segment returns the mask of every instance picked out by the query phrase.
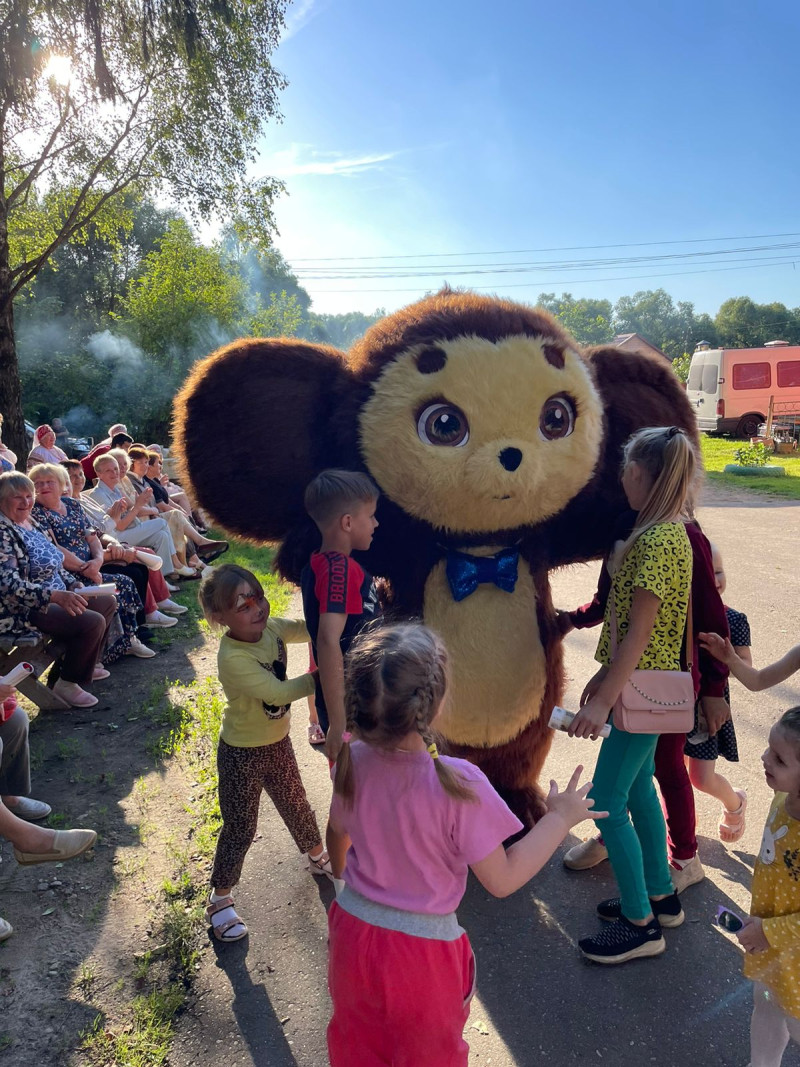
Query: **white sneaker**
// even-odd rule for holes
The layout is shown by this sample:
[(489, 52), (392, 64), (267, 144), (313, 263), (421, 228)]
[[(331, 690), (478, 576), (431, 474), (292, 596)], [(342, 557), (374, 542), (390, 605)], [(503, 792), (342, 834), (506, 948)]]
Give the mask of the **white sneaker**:
[(167, 589), (170, 593), (180, 592), (180, 588), (178, 585), (172, 584), (166, 581), (165, 582)]
[(196, 577), (196, 571), (192, 568), (187, 566), (183, 566), (175, 569), (175, 573), (182, 577), (188, 578), (192, 577)]
[(563, 857), (563, 863), (569, 870), (582, 870), (591, 868), (608, 859), (608, 852), (606, 846), (599, 837), (595, 836), (584, 841), (568, 850)]
[(144, 645), (138, 637), (133, 637), (129, 648), (125, 654), (135, 656), (139, 658), (152, 658), (157, 654), (155, 650), (151, 649)]
[(169, 613), (175, 615), (181, 615), (188, 612), (188, 608), (170, 599), (167, 599), (157, 604), (160, 611)]
[(682, 867), (672, 866), (671, 874), (676, 893), (680, 894), (687, 888), (702, 881), (705, 877), (705, 873), (697, 853)]
[(150, 612), (146, 617), (147, 626), (168, 628), (177, 625), (177, 619), (168, 616), (159, 611)]
[(53, 686), (53, 692), (71, 706), (87, 708), (95, 706), (98, 702), (97, 698), (84, 690), (76, 683), (66, 681), (62, 679), (58, 679)]

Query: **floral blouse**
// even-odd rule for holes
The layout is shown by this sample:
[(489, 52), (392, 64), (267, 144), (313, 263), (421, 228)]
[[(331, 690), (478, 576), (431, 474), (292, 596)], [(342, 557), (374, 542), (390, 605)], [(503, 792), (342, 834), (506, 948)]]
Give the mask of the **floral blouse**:
[(55, 542), (76, 555), (84, 562), (91, 560), (91, 550), (86, 537), (96, 533), (78, 501), (71, 498), (62, 497), (61, 502), (67, 509), (66, 515), (62, 515), (57, 511), (46, 508), (38, 503), (34, 505), (33, 514), (39, 523), (49, 529)]
[[(51, 591), (33, 577), (33, 568), (24, 536), (24, 529), (0, 512), (0, 634), (32, 633), (37, 634), (35, 627), (29, 622), (29, 616), (33, 611), (45, 611), (50, 601)], [(60, 568), (59, 576), (65, 588), (70, 589), (76, 584), (77, 579)], [(46, 537), (46, 533), (32, 516), (31, 522), (36, 529)]]

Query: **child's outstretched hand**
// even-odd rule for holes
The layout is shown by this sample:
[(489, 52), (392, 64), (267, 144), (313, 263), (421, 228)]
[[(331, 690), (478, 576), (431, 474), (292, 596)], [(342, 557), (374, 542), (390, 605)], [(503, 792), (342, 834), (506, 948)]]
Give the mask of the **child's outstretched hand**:
[(698, 633), (698, 639), (700, 646), (710, 653), (717, 659), (729, 665), (737, 658), (735, 651), (728, 637), (724, 638), (715, 633)]
[(594, 800), (586, 796), (592, 788), (593, 782), (588, 782), (579, 788), (578, 783), (584, 768), (579, 764), (572, 775), (564, 791), (560, 793), (556, 781), (551, 780), (549, 793), (546, 802), (548, 810), (561, 816), (570, 828), (589, 818), (596, 820), (607, 817), (608, 812), (593, 812)]

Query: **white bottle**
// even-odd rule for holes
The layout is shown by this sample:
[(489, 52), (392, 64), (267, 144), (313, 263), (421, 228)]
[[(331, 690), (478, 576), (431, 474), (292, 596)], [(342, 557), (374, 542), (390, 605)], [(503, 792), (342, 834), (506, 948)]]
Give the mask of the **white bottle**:
[[(553, 708), (550, 719), (548, 724), (550, 728), (563, 731), (567, 731), (571, 723), (575, 717), (575, 713), (570, 712), (563, 708), (557, 706)], [(606, 738), (610, 736), (611, 728), (607, 722), (599, 731), (599, 736)]]

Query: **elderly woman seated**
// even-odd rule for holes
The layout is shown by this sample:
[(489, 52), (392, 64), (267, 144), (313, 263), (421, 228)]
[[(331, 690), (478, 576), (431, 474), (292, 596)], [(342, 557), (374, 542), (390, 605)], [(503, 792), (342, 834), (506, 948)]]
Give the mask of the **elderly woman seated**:
[(55, 638), (66, 649), (51, 669), (49, 682), (55, 693), (72, 706), (89, 707), (97, 704), (97, 698), (85, 690), (95, 676), (104, 677), (106, 673), (98, 663), (117, 607), (116, 597), (105, 595), (92, 596), (91, 602), (80, 594), (81, 584), (63, 568), (63, 555), (33, 517), (34, 485), (25, 475), (10, 472), (0, 475), (0, 634), (42, 633)]
[(161, 559), (165, 573), (183, 577), (196, 577), (194, 569), (181, 564), (177, 556), (175, 545), (166, 523), (161, 517), (153, 518), (148, 517), (152, 499), (151, 490), (137, 496), (131, 505), (120, 488), (120, 469), (116, 458), (107, 452), (94, 462), (99, 483), (85, 496), (99, 506), (113, 522), (115, 536), (134, 546), (146, 546), (154, 549)]
[[(13, 687), (0, 683), (0, 836), (12, 842), (17, 860), (20, 864), (27, 865), (45, 862), (62, 862), (79, 855), (91, 848), (96, 839), (96, 831), (84, 829), (65, 831), (42, 828), (32, 824), (47, 817), (51, 812), (50, 805), (29, 796), (31, 789), (28, 737), (28, 717), (23, 708), (18, 705)], [(13, 934), (13, 926), (0, 917), (0, 942)]]
[(153, 550), (146, 547), (133, 548), (106, 532), (106, 526), (115, 531), (114, 522), (92, 501), (82, 494), (86, 479), (79, 460), (66, 460), (62, 465), (69, 480), (63, 494), (79, 504), (90, 526), (97, 535), (104, 550), (103, 570), (111, 575), (126, 574), (131, 577), (144, 604), (146, 625), (156, 627), (171, 627), (177, 624), (177, 619), (171, 616), (186, 614), (188, 609), (170, 599), (171, 590), (161, 572), (162, 562)]
[(37, 428), (34, 435), (34, 446), (29, 453), (27, 461), (27, 470), (40, 463), (50, 463), (57, 464), (68, 458), (61, 448), (57, 447), (55, 443), (56, 437), (55, 431), (49, 425), (45, 424)]
[(207, 533), (207, 521), (199, 509), (193, 508), (188, 496), (180, 485), (170, 480), (169, 476), (164, 472), (165, 450), (160, 444), (154, 443), (146, 445), (149, 457), (154, 452), (160, 460), (157, 466), (150, 460), (147, 478), (157, 480), (162, 487), (166, 489), (170, 500), (174, 503), (179, 505), (192, 520), (196, 528), (202, 533)]
[[(48, 529), (54, 542), (64, 557), (64, 568), (77, 576), (85, 587), (113, 581), (117, 587), (117, 634), (110, 637), (102, 659), (103, 666), (108, 667), (126, 654), (148, 659), (157, 654), (139, 639), (138, 630), (145, 620), (143, 601), (131, 576), (121, 573), (113, 574), (103, 569), (105, 554), (102, 544), (78, 503), (64, 496), (69, 477), (63, 467), (49, 464), (40, 464), (31, 469), (29, 476), (35, 487), (36, 501), (32, 515), (43, 527)], [(146, 590), (146, 572), (141, 577)]]
[(170, 501), (169, 494), (157, 479), (149, 477), (151, 458), (154, 465), (161, 462), (161, 457), (155, 453), (149, 453), (143, 446), (134, 444), (127, 453), (130, 464), (127, 479), (135, 492), (140, 493), (149, 488), (153, 491), (153, 503), (157, 510), (167, 521), (176, 546), (183, 540), (189, 562), (196, 555), (199, 559), (200, 567), (209, 563), (228, 550), (227, 541), (217, 541), (207, 538), (197, 530), (181, 508)]
[(120, 471), (120, 488), (132, 506), (139, 497), (148, 504), (142, 514), (152, 517), (160, 516), (167, 525), (175, 547), (176, 556), (181, 566), (194, 570), (196, 575), (202, 571), (202, 565), (194, 553), (194, 546), (188, 541), (183, 531), (183, 526), (177, 516), (170, 513), (161, 514), (156, 504), (154, 494), (150, 486), (142, 483), (141, 479), (132, 478), (131, 459), (128, 454), (120, 455), (118, 450), (113, 450), (108, 454), (116, 457)]

